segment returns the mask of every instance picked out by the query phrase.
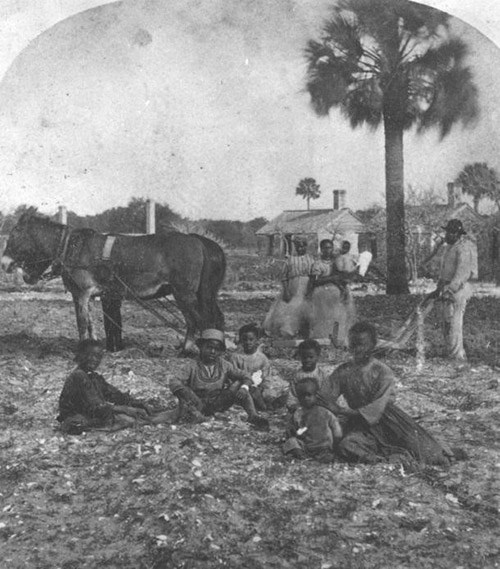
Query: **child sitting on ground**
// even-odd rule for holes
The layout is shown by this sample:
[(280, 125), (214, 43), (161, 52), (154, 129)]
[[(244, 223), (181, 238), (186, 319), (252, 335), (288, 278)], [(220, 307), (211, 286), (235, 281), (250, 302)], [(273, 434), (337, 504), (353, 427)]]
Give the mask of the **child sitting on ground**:
[(250, 392), (257, 410), (267, 410), (267, 405), (265, 398), (265, 393), (270, 371), (270, 363), (268, 359), (260, 349), (259, 342), (259, 328), (254, 324), (249, 324), (242, 326), (239, 330), (239, 343), (243, 349), (243, 353), (235, 353), (231, 354), (229, 361), (238, 369), (243, 371), (252, 377), (252, 384), (250, 387)]
[[(386, 365), (371, 356), (378, 340), (374, 326), (367, 322), (358, 322), (349, 330), (349, 342), (353, 360), (338, 367), (324, 383), (318, 396), (324, 404), (338, 416), (341, 421), (345, 435), (339, 445), (339, 454), (350, 461), (372, 463), (392, 457), (408, 455), (422, 463), (448, 466), (452, 452), (438, 442), (408, 415), (392, 402), (394, 395), (394, 378), (392, 370)], [(343, 394), (349, 408), (339, 407), (337, 400)]]
[(121, 391), (107, 382), (104, 377), (95, 371), (100, 365), (103, 355), (103, 348), (98, 340), (82, 340), (78, 345), (76, 356), (77, 367), (66, 380), (59, 398), (59, 414), (57, 419), (61, 424), (61, 430), (66, 433), (75, 435), (96, 428), (114, 431), (141, 423), (150, 423), (151, 419), (149, 415), (150, 411), (146, 404)]
[(318, 362), (321, 352), (321, 346), (315, 339), (307, 339), (300, 343), (297, 350), (301, 363), (301, 369), (295, 373), (294, 377), (290, 382), (290, 390), (287, 405), (288, 411), (293, 412), (299, 405), (296, 392), (296, 386), (297, 382), (304, 378), (314, 377), (317, 381), (320, 389), (327, 378), (327, 374), (319, 367)]
[(275, 409), (285, 404), (287, 397), (286, 390), (282, 389), (276, 394), (276, 388), (270, 385), (271, 364), (266, 356), (261, 350), (259, 343), (260, 331), (257, 325), (252, 323), (242, 326), (239, 331), (239, 342), (243, 349), (243, 353), (232, 353), (229, 359), (232, 364), (237, 368), (249, 374), (252, 378), (253, 384), (250, 388), (250, 393), (252, 396), (256, 409), (262, 411), (270, 409)]
[(191, 362), (180, 379), (173, 379), (170, 383), (171, 392), (179, 399), (178, 419), (201, 421), (217, 412), (225, 411), (235, 404), (241, 405), (247, 413), (249, 423), (259, 428), (267, 429), (269, 425), (268, 421), (257, 413), (250, 391), (252, 384), (252, 379), (250, 375), (238, 369), (232, 364), (222, 358), (225, 348), (224, 333), (215, 329), (208, 329), (203, 331), (197, 342), (200, 352), (199, 356), (196, 361)]
[(342, 435), (342, 430), (338, 420), (331, 411), (318, 404), (317, 395), (319, 387), (316, 377), (306, 377), (299, 380), (296, 385), (296, 392), (300, 407), (289, 417), (287, 429), (287, 439), (283, 448), (285, 455), (300, 459), (308, 457), (313, 457), (321, 461), (332, 462), (335, 457), (333, 452)]

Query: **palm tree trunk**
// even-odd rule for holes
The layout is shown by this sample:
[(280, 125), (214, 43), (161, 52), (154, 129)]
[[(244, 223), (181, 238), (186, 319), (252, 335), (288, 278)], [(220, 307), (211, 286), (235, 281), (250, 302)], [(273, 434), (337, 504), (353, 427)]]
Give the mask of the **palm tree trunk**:
[(310, 209), (310, 197), (307, 197), (306, 199), (307, 207), (308, 212)]
[(405, 294), (409, 292), (406, 273), (405, 236), (404, 184), (403, 130), (386, 113), (384, 117), (385, 153), (386, 195), (387, 253), (387, 294)]

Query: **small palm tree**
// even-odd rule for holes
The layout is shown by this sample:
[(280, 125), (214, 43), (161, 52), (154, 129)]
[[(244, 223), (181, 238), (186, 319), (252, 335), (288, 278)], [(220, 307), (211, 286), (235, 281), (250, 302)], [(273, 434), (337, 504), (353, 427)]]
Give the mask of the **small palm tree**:
[(500, 210), (500, 181), (496, 172), (493, 168), (488, 167), (487, 163), (481, 163), (477, 162), (472, 164), (467, 164), (459, 174), (455, 180), (462, 188), (463, 193), (472, 196), (473, 200), (474, 210), (478, 213), (479, 203), (484, 197), (489, 198), (495, 201)]
[(321, 116), (328, 115), (331, 108), (338, 107), (354, 129), (364, 124), (374, 129), (383, 124), (385, 141), (386, 203), (387, 217), (387, 292), (396, 294), (408, 292), (405, 262), (405, 223), (404, 188), (403, 132), (415, 125), (420, 132), (435, 126), (444, 138), (456, 122), (469, 123), (477, 114), (477, 93), (469, 70), (464, 64), (467, 46), (459, 39), (451, 37), (447, 14), (408, 0), (339, 0), (331, 18), (325, 23), (320, 41), (309, 41), (306, 51), (308, 65), (307, 86), (315, 112)]
[(306, 199), (307, 206), (307, 210), (311, 209), (310, 208), (310, 200), (319, 198), (321, 193), (320, 187), (317, 183), (314, 178), (303, 178), (299, 183), (296, 189), (296, 195), (299, 195)]

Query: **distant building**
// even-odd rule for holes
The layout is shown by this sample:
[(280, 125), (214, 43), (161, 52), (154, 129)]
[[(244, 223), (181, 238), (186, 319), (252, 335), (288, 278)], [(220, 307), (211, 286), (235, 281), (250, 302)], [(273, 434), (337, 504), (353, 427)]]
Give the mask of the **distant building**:
[(319, 242), (324, 238), (333, 239), (339, 249), (341, 241), (346, 240), (351, 243), (351, 249), (354, 254), (364, 250), (371, 250), (371, 244), (374, 237), (363, 223), (350, 209), (345, 207), (346, 190), (333, 190), (333, 209), (286, 210), (270, 221), (256, 232), (259, 239), (260, 249), (269, 255), (283, 255), (290, 254), (293, 249), (293, 237), (297, 235), (303, 235), (308, 238), (309, 251), (313, 253), (318, 250)]
[[(437, 203), (430, 205), (409, 205), (405, 206), (407, 265), (409, 279), (423, 276), (436, 277), (438, 273), (444, 234), (442, 227), (452, 218), (461, 220), (468, 234), (468, 238), (475, 244), (477, 254), (479, 279), (484, 280), (492, 279), (491, 260), (491, 241), (488, 218), (475, 212), (469, 204), (461, 201), (462, 195), (461, 187), (453, 183), (448, 183), (448, 199), (446, 203)], [(386, 254), (386, 209), (380, 208), (375, 210), (355, 212), (375, 237), (375, 248), (377, 252), (377, 265), (385, 272)]]

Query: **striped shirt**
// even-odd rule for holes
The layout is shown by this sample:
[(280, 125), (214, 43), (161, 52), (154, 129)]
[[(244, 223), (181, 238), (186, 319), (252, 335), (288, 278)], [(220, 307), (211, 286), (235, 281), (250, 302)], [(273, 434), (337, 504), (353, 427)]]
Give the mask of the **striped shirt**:
[(293, 278), (301, 276), (308, 276), (311, 274), (311, 270), (314, 263), (314, 258), (308, 254), (298, 256), (292, 256), (287, 259), (285, 264), (283, 268), (282, 277), (282, 281), (287, 281)]

